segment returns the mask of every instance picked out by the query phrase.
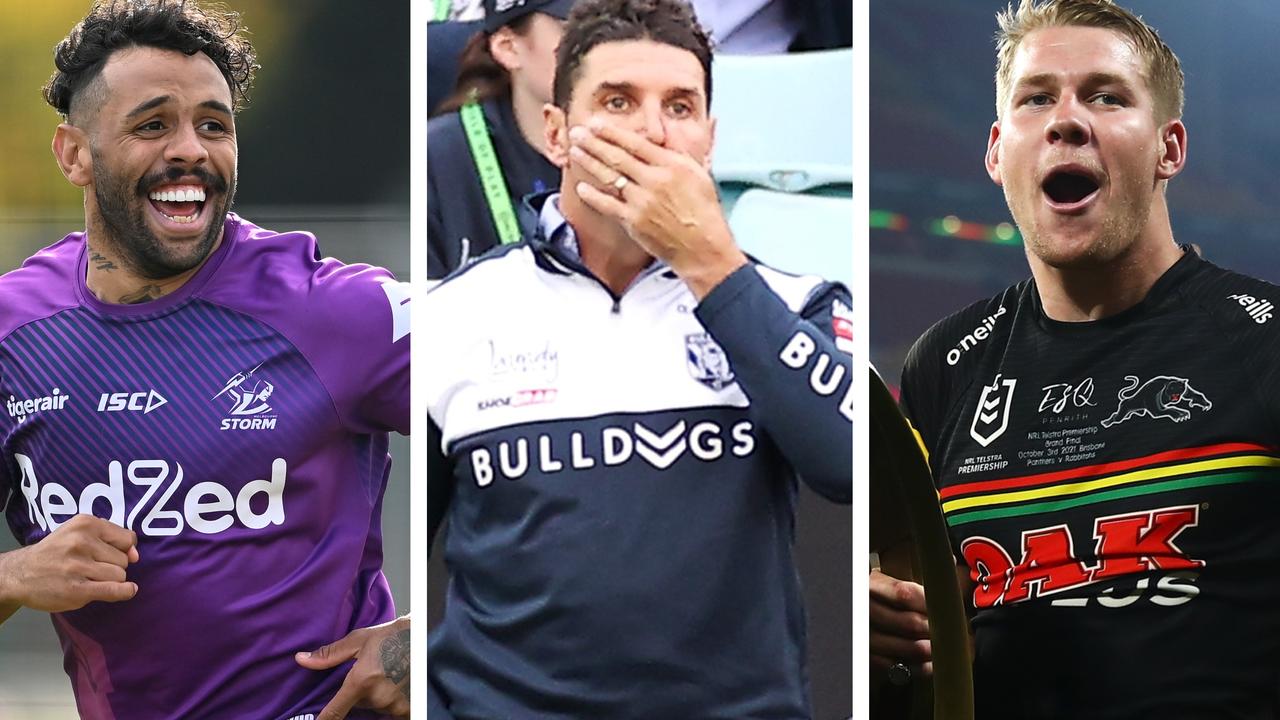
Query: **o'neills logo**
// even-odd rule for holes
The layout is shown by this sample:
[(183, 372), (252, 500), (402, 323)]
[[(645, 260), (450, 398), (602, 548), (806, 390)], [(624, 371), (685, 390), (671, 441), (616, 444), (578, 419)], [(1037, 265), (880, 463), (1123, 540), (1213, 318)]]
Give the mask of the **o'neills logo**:
[(16, 419), (18, 423), (22, 423), (29, 416), (37, 412), (62, 410), (70, 395), (62, 394), (59, 388), (54, 387), (48, 396), (26, 399), (19, 399), (12, 395), (6, 400), (6, 408), (10, 416)]
[(1064, 524), (1022, 532), (1022, 557), (1016, 564), (1000, 543), (985, 537), (972, 537), (962, 542), (961, 549), (975, 584), (973, 599), (976, 608), (989, 608), (999, 604), (1012, 604), (1128, 575), (1158, 570), (1185, 571), (1205, 567), (1205, 561), (1191, 558), (1174, 543), (1186, 528), (1198, 526), (1199, 504), (1098, 518), (1094, 522), (1093, 540), (1098, 560), (1094, 566), (1087, 565), (1076, 557), (1072, 534)]
[(974, 348), (978, 344), (988, 338), (998, 318), (1005, 314), (1008, 310), (1002, 305), (995, 313), (983, 319), (980, 325), (962, 338), (959, 344), (947, 352), (946, 359), (947, 364), (953, 366), (957, 364), (964, 353)]
[(480, 487), (488, 486), (498, 476), (516, 481), (536, 466), (542, 474), (558, 473), (566, 469), (583, 470), (600, 465), (608, 467), (624, 465), (637, 458), (659, 470), (666, 470), (687, 452), (702, 461), (717, 461), (727, 452), (741, 458), (752, 454), (756, 446), (751, 420), (741, 420), (727, 429), (714, 421), (701, 421), (690, 426), (684, 419), (664, 431), (655, 431), (638, 422), (629, 427), (605, 427), (600, 431), (598, 453), (587, 452), (585, 436), (580, 432), (571, 433), (566, 447), (562, 438), (557, 440), (548, 434), (499, 442), (495, 452), (483, 447), (472, 450), (470, 456), (474, 478)]
[(1264, 324), (1272, 317), (1275, 307), (1270, 301), (1247, 294), (1233, 294), (1227, 298), (1236, 301), (1257, 324)]

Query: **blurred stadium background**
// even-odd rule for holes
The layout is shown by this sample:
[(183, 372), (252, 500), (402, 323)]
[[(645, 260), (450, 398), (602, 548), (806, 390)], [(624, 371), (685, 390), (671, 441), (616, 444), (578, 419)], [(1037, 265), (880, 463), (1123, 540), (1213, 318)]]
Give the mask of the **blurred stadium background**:
[[(367, 262), (390, 268), (400, 280), (409, 280), (409, 4), (398, 2), (360, 3), (344, 0), (232, 0), (228, 4), (241, 12), (262, 64), (248, 109), (237, 117), (240, 157), (236, 212), (269, 229), (306, 229), (316, 234), (325, 253), (352, 262)], [(53, 70), (52, 48), (90, 7), (90, 0), (45, 0), (0, 3), (0, 206), (0, 272), (14, 268), (36, 250), (84, 227), (80, 192), (62, 178), (49, 149), (58, 115), (42, 101), (40, 89)], [(77, 717), (57, 638), (46, 614), (23, 609), (0, 628), (0, 719), (61, 720)], [(392, 453), (396, 459), (384, 505), (385, 570), (402, 613), (409, 608), (408, 440), (393, 434)], [(9, 530), (0, 528), (0, 552), (15, 547)]]
[[(845, 49), (758, 56), (717, 55), (713, 63), (713, 93), (711, 111), (717, 122), (713, 170), (731, 226), (741, 247), (763, 262), (786, 272), (816, 274), (852, 285), (852, 114), (853, 50)], [(852, 623), (849, 610), (852, 600), (852, 528), (850, 507), (829, 503), (802, 487), (797, 523), (796, 555), (805, 593), (808, 616), (809, 672), (815, 719), (848, 718), (852, 707)], [(442, 562), (444, 531), (436, 541), (429, 572), (429, 620), (433, 626), (442, 615), (447, 574)]]
[[(994, 112), (994, 17), (1005, 1), (898, 0), (870, 4), (870, 270), (871, 360), (894, 387), (911, 343), (935, 321), (1029, 276), (1023, 249), (1000, 190), (986, 176), (982, 157)], [(1181, 60), (1185, 75), (1189, 158), (1185, 170), (1170, 183), (1168, 193), (1175, 239), (1200, 246), (1207, 260), (1280, 283), (1280, 202), (1280, 146), (1273, 121), (1280, 106), (1280, 61), (1273, 52), (1275, 27), (1280, 27), (1280, 4), (1265, 0), (1206, 3), (1193, 0), (1117, 0), (1152, 23)]]

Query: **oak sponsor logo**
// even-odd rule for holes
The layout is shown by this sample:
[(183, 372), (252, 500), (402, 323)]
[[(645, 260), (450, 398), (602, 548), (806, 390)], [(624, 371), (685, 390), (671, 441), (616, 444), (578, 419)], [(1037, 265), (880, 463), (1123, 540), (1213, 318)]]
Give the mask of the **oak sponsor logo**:
[(1002, 305), (996, 312), (982, 320), (980, 325), (962, 338), (959, 344), (948, 351), (946, 357), (947, 364), (953, 366), (957, 364), (964, 353), (969, 351), (988, 338), (998, 319), (1007, 313), (1007, 309)]
[[(175, 536), (187, 528), (202, 534), (218, 534), (237, 524), (253, 530), (283, 524), (285, 517), (283, 499), (287, 478), (287, 462), (277, 457), (271, 464), (270, 479), (251, 480), (235, 492), (220, 482), (203, 481), (184, 488), (185, 470), (180, 463), (156, 459), (133, 460), (127, 463), (117, 460), (109, 462), (106, 482), (93, 482), (84, 486), (77, 497), (65, 486), (56, 482), (41, 482), (31, 457), (15, 452), (15, 458), (21, 473), (19, 488), (27, 503), (29, 521), (50, 533), (77, 513), (92, 514), (150, 537)], [(137, 502), (130, 507), (125, 495), (126, 481), (130, 486), (146, 488)]]
[(165, 404), (169, 401), (153, 388), (146, 391), (102, 393), (97, 408), (97, 412), (140, 412), (147, 415)]
[(1004, 379), (998, 374), (991, 385), (984, 386), (976, 406), (970, 430), (971, 437), (983, 447), (987, 447), (992, 442), (1002, 436), (1008, 427), (1010, 411), (1017, 379)]
[(487, 487), (497, 477), (518, 481), (535, 466), (541, 474), (559, 473), (567, 469), (584, 470), (598, 466), (615, 467), (642, 460), (657, 470), (666, 470), (687, 453), (704, 462), (718, 461), (728, 453), (739, 458), (750, 456), (757, 447), (751, 420), (740, 420), (728, 428), (714, 421), (700, 421), (691, 425), (684, 419), (659, 432), (637, 421), (629, 427), (607, 426), (600, 431), (598, 453), (588, 453), (584, 432), (570, 433), (566, 449), (563, 438), (557, 439), (548, 434), (499, 442), (495, 450), (482, 447), (470, 451), (471, 468), (478, 487)]
[(55, 387), (46, 395), (40, 397), (25, 399), (20, 399), (11, 394), (6, 401), (6, 409), (9, 415), (14, 418), (19, 424), (25, 421), (30, 415), (40, 412), (58, 411), (63, 409), (70, 396), (61, 392), (59, 388)]
[[(1015, 563), (1007, 550), (994, 540), (980, 536), (970, 537), (961, 543), (961, 553), (967, 562), (975, 587), (972, 598), (976, 608), (986, 608), (1017, 603), (1139, 573), (1162, 571), (1184, 573), (1166, 582), (1160, 589), (1172, 591), (1178, 580), (1195, 579), (1185, 573), (1205, 567), (1205, 561), (1191, 558), (1174, 543), (1184, 530), (1198, 525), (1199, 505), (1187, 505), (1097, 518), (1094, 523), (1093, 538), (1098, 562), (1091, 566), (1078, 559), (1071, 532), (1066, 525), (1055, 525), (1022, 532), (1021, 559)], [(1184, 595), (1183, 603), (1198, 593), (1194, 590)], [(1060, 604), (1081, 604), (1078, 599)]]
[(1275, 307), (1270, 301), (1246, 294), (1235, 294), (1228, 296), (1228, 299), (1236, 301), (1257, 324), (1263, 324), (1271, 319)]

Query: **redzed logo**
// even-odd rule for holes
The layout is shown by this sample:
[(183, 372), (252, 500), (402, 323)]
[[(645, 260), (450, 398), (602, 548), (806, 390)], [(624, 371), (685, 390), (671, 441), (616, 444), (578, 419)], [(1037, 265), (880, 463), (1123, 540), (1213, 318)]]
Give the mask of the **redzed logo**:
[(1198, 505), (1188, 505), (1099, 518), (1093, 523), (1097, 563), (1091, 567), (1077, 558), (1070, 529), (1064, 524), (1026, 531), (1022, 535), (1022, 557), (1016, 566), (1007, 551), (992, 539), (973, 536), (962, 543), (961, 550), (975, 585), (973, 600), (976, 608), (988, 608), (1000, 604), (1011, 604), (1068, 590), (1126, 575), (1157, 570), (1185, 570), (1205, 567), (1205, 561), (1189, 558), (1174, 542), (1186, 528), (1198, 526)]

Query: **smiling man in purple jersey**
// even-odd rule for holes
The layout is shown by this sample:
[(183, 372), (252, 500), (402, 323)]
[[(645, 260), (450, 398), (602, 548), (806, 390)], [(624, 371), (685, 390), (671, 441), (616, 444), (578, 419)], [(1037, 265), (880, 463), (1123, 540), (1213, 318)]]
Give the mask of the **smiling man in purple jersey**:
[(10, 527), (24, 548), (0, 555), (0, 618), (23, 606), (51, 612), (81, 715), (92, 719), (265, 718), (277, 720), (408, 715), (408, 617), (397, 619), (382, 571), (381, 503), (389, 468), (388, 432), (408, 432), (408, 293), (386, 270), (322, 259), (311, 234), (268, 232), (230, 213), (238, 169), (235, 112), (243, 106), (256, 64), (234, 14), (161, 0), (129, 0), (99, 3), (56, 49), (57, 72), (45, 88), (46, 99), (65, 118), (54, 135), (53, 152), (66, 179), (84, 190), (86, 231), (70, 234), (0, 280), (0, 489)]

